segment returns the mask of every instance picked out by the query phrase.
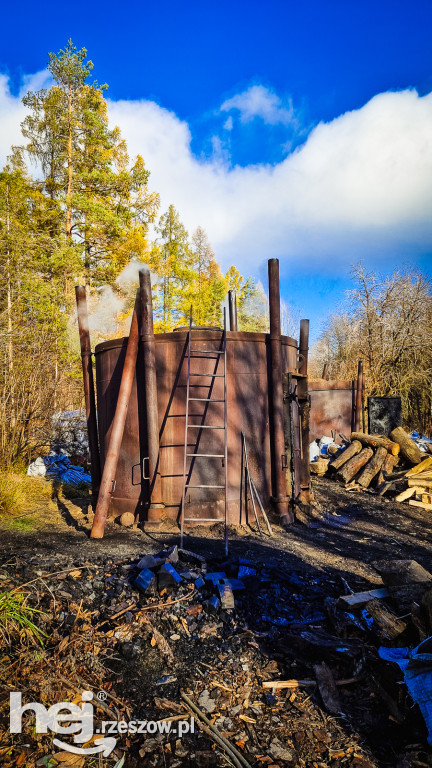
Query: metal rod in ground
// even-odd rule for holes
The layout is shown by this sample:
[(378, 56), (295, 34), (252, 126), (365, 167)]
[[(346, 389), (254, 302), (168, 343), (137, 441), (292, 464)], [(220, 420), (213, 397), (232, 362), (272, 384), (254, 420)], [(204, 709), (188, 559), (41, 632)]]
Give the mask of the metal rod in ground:
[(91, 468), (92, 490), (92, 499), (95, 505), (98, 494), (101, 478), (101, 473), (99, 447), (97, 426), (96, 409), (91, 346), (86, 297), (86, 290), (84, 286), (76, 286), (75, 290), (77, 307), (78, 324), (80, 341), (86, 414)]
[(132, 317), (131, 326), (123, 368), (116, 408), (111, 430), (110, 439), (106, 456), (91, 535), (92, 538), (103, 538), (105, 526), (111, 497), (114, 487), (116, 473), (128, 408), (136, 366), (138, 350), (138, 341), (139, 337), (137, 316), (139, 308), (139, 292), (138, 290)]
[(251, 479), (252, 487), (255, 493), (256, 498), (258, 502), (259, 506), (265, 522), (267, 526), (269, 533), (270, 536), (273, 536), (273, 532), (267, 515), (262, 504), (259, 494), (252, 478)]
[(243, 446), (244, 450), (245, 458), (246, 470), (249, 486), (250, 492), (254, 513), (255, 518), (258, 528), (259, 532), (261, 536), (263, 535), (261, 527), (259, 521), (256, 508), (254, 495), (252, 485), (251, 477), (249, 469), (247, 449), (244, 433), (242, 433)]
[(205, 715), (183, 691), (181, 693), (181, 697), (192, 710), (208, 727), (211, 732), (221, 741), (229, 753), (239, 761), (244, 768), (251, 768), (250, 764), (238, 750), (235, 746), (230, 743), (218, 730)]

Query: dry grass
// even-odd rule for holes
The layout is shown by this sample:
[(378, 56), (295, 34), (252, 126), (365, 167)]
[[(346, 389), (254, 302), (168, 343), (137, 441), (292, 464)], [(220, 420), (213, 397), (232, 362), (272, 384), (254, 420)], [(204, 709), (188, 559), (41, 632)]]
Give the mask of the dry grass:
[(9, 472), (0, 472), (0, 518), (3, 524), (9, 526), (20, 519), (25, 528), (31, 526), (31, 519), (23, 516), (30, 512), (36, 512), (41, 509), (48, 511), (54, 511), (56, 507), (53, 501), (53, 484), (42, 477), (29, 477), (24, 474)]

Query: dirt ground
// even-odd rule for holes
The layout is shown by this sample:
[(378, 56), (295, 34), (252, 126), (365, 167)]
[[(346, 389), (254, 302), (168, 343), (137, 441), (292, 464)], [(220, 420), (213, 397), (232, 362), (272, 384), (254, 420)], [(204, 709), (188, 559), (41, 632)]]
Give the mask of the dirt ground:
[[(105, 691), (117, 715), (159, 720), (182, 713), (181, 691), (185, 691), (252, 766), (356, 767), (393, 766), (400, 768), (432, 766), (432, 758), (422, 717), (407, 695), (397, 668), (378, 659), (380, 640), (354, 624), (350, 627), (335, 620), (336, 600), (342, 595), (383, 585), (372, 563), (379, 560), (413, 559), (432, 572), (432, 520), (428, 512), (365, 492), (348, 492), (326, 478), (313, 481), (314, 495), (323, 520), (308, 528), (296, 522), (287, 533), (275, 525), (273, 539), (246, 528), (230, 529), (230, 558), (225, 559), (221, 531), (217, 528), (196, 527), (186, 538), (184, 547), (206, 559), (208, 572), (223, 570), (234, 578), (243, 559), (255, 572), (243, 592), (235, 592), (235, 610), (212, 615), (206, 607), (211, 591), (194, 589), (192, 583), (152, 596), (138, 593), (130, 578), (139, 557), (160, 552), (179, 542), (178, 532), (127, 530), (109, 523), (103, 541), (89, 539), (92, 515), (84, 501), (58, 501), (58, 511), (32, 514), (13, 525), (3, 523), (0, 540), (0, 590), (24, 586), (30, 604), (42, 611), (40, 624), (49, 637), (42, 651), (30, 647), (5, 646), (0, 661), (0, 764), (7, 766), (54, 766), (51, 736), (7, 735), (9, 690), (24, 690), (26, 700), (61, 699), (84, 688)], [(115, 752), (106, 758), (81, 758), (74, 766), (113, 766), (125, 755), (124, 766), (219, 766), (236, 764), (202, 729), (180, 740), (166, 735), (119, 738)], [(315, 666), (324, 662), (338, 681), (339, 711), (331, 712), (315, 679)], [(307, 680), (304, 688), (278, 690), (261, 686), (266, 680)], [(329, 638), (343, 639), (344, 648), (334, 648)], [(413, 647), (419, 641), (413, 636), (407, 639)], [(194, 562), (182, 566), (194, 569)]]

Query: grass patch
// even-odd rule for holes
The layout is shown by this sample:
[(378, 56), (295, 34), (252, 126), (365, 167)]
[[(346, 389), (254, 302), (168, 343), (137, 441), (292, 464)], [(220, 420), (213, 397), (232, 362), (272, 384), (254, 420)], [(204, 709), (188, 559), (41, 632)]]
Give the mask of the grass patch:
[(52, 482), (40, 477), (29, 477), (23, 473), (5, 472), (0, 472), (0, 519), (2, 528), (8, 530), (18, 530), (24, 533), (35, 530), (44, 514), (55, 512), (57, 507), (53, 499), (53, 487)]
[(48, 637), (44, 632), (35, 625), (32, 619), (41, 611), (31, 608), (25, 604), (25, 596), (19, 592), (0, 592), (0, 644), (10, 644), (17, 636), (23, 642), (27, 642), (33, 638), (43, 646), (43, 639)]

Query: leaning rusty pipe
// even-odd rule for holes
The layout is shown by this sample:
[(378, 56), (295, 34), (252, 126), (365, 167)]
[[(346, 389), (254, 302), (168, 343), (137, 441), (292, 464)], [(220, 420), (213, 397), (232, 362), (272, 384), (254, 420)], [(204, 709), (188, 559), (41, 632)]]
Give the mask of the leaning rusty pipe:
[(356, 390), (355, 413), (355, 432), (362, 432), (362, 413), (363, 391), (363, 361), (359, 359), (358, 363), (357, 384)]
[(99, 538), (103, 537), (111, 496), (114, 489), (115, 478), (124, 430), (137, 359), (139, 334), (137, 316), (139, 301), (139, 292), (138, 290), (132, 317), (131, 326), (123, 368), (116, 408), (112, 425), (110, 438), (106, 456), (91, 535), (92, 538)]
[(148, 522), (160, 523), (161, 510), (163, 507), (161, 495), (161, 483), (159, 471), (159, 436), (157, 390), (156, 367), (151, 281), (150, 272), (147, 268), (139, 271), (140, 292), (141, 332), (143, 344), (143, 354), (147, 436), (148, 462), (149, 497)]
[(228, 294), (229, 321), (230, 331), (237, 331), (237, 321), (236, 300), (236, 296), (235, 291), (229, 289)]
[(270, 356), (271, 360), (269, 388), (271, 392), (271, 429), (270, 433), (272, 462), (272, 490), (273, 500), (279, 513), (282, 524), (286, 525), (293, 522), (293, 515), (289, 507), (289, 500), (287, 494), (287, 488), (286, 471), (284, 467), (286, 460), (284, 430), (283, 400), (282, 361), (280, 307), (279, 260), (274, 258), (268, 261), (269, 300), (270, 318)]
[(81, 353), (86, 414), (90, 457), (92, 485), (92, 499), (93, 505), (96, 503), (101, 479), (101, 472), (96, 413), (95, 393), (93, 376), (92, 357), (86, 297), (86, 290), (84, 286), (76, 286), (75, 289)]

